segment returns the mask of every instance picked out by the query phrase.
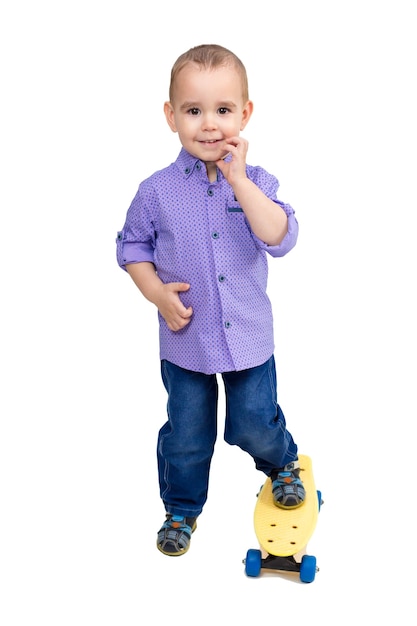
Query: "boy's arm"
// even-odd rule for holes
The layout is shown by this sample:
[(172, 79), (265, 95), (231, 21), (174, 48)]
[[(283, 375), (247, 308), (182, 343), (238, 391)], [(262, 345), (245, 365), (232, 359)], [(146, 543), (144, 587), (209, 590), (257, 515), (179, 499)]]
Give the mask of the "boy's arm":
[(249, 179), (245, 178), (238, 181), (233, 187), (235, 196), (246, 216), (250, 225), (252, 232), (261, 240), (270, 246), (276, 246), (280, 244), (287, 233), (288, 219), (284, 210), (276, 203), (270, 199)]
[(191, 286), (186, 283), (170, 283), (164, 284), (160, 279), (156, 272), (154, 265), (150, 262), (140, 262), (138, 263), (126, 264), (126, 269), (134, 282), (146, 299), (155, 304), (162, 316), (165, 320), (170, 330), (175, 331), (182, 329), (189, 323), (192, 315), (192, 307), (185, 308), (179, 297), (179, 292), (187, 291)]
[(248, 219), (252, 232), (262, 241), (270, 246), (278, 246), (287, 234), (288, 220), (286, 213), (279, 205), (265, 195), (257, 185), (247, 178), (246, 171), (246, 157), (248, 149), (248, 142), (241, 137), (232, 137), (228, 142), (226, 148), (230, 150), (232, 158), (229, 162), (222, 160), (215, 162), (232, 187), (236, 198)]

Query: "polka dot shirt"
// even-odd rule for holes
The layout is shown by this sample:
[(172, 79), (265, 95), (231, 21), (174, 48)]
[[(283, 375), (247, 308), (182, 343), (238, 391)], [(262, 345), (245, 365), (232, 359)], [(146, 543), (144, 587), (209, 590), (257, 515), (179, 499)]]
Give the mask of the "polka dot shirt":
[(267, 253), (274, 257), (283, 256), (294, 247), (298, 234), (298, 224), (291, 206), (277, 200), (278, 180), (260, 167), (247, 166), (247, 175), (263, 192), (285, 210), (288, 217), (288, 232), (279, 246), (268, 246), (253, 234), (242, 210), (234, 196), (232, 188), (219, 171), (217, 182), (209, 182), (204, 164), (182, 149), (176, 161), (164, 169), (157, 172), (141, 183), (128, 211), (124, 227), (117, 235), (117, 261), (124, 270), (126, 264), (147, 261), (154, 263), (159, 277), (164, 283), (185, 282), (190, 284), (190, 290), (179, 294), (185, 307), (192, 306), (193, 314), (190, 323), (180, 331), (171, 331), (159, 313), (160, 343), (160, 356), (183, 368), (208, 374), (242, 370), (257, 366), (267, 361), (274, 351), (272, 307), (266, 292), (268, 273)]

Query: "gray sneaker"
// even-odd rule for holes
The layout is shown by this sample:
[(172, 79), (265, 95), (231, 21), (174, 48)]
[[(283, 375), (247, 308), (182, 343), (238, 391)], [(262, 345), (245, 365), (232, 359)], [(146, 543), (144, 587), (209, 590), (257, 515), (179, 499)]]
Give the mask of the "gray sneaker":
[(300, 466), (298, 460), (288, 463), (285, 467), (273, 470), (271, 474), (273, 498), (276, 506), (285, 509), (291, 509), (296, 508), (302, 505), (305, 499), (305, 490), (302, 482), (300, 478)]
[(186, 553), (190, 546), (191, 536), (196, 528), (196, 517), (184, 517), (176, 515), (166, 514), (166, 520), (158, 533), (157, 544), (158, 549), (163, 553), (170, 556), (178, 556)]

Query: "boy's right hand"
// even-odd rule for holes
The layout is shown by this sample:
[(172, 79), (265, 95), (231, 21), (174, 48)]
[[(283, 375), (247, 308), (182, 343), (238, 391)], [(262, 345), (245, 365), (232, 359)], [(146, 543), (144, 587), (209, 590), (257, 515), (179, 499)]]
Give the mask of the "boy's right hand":
[(189, 324), (193, 311), (191, 306), (186, 308), (181, 301), (179, 295), (180, 292), (188, 291), (191, 286), (187, 283), (168, 283), (166, 284), (161, 284), (160, 290), (156, 304), (160, 313), (166, 322), (170, 330), (175, 331), (180, 330)]

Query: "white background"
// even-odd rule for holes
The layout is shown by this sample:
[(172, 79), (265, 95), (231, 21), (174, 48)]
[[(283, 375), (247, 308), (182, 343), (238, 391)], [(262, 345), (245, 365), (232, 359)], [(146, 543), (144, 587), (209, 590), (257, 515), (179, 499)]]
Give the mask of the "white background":
[[(95, 625), (251, 623), (319, 621), (328, 626), (415, 617), (411, 588), (416, 557), (409, 528), (416, 526), (410, 510), (415, 500), (415, 477), (411, 470), (415, 416), (415, 173), (416, 169), (415, 24), (411, 2), (358, 1), (185, 3), (116, 1), (2, 2), (0, 13), (1, 102), (1, 295), (0, 618), (2, 625)], [(157, 486), (155, 447), (157, 432), (165, 419), (165, 396), (159, 376), (156, 313), (115, 263), (115, 237), (141, 179), (174, 160), (181, 146), (162, 116), (171, 66), (180, 53), (199, 43), (219, 43), (234, 50), (246, 64), (255, 111), (244, 133), (250, 143), (249, 162), (272, 171), (281, 181), (280, 198), (294, 206), (300, 225), (299, 244), (287, 257), (270, 262), (270, 296), (274, 304), (279, 398), (300, 451), (312, 455), (317, 485), (325, 500), (309, 551), (316, 555), (320, 570), (313, 585), (302, 585), (292, 578), (269, 574), (247, 579), (242, 562), (248, 548), (257, 547), (252, 521), (256, 493), (263, 479), (248, 456), (222, 442), (222, 426), (212, 466), (209, 499), (187, 555), (178, 559), (167, 558), (155, 549), (156, 532), (164, 519)]]

